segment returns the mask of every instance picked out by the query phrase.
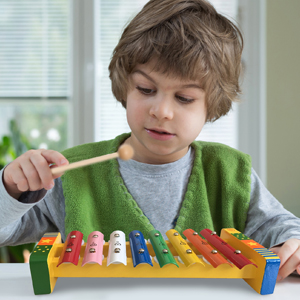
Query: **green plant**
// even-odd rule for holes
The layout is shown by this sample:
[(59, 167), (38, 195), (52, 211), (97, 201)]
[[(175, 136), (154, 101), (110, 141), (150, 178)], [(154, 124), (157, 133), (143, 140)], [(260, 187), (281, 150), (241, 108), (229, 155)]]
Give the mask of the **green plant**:
[[(28, 150), (33, 148), (30, 144), (26, 138), (21, 132), (15, 120), (11, 120), (9, 126), (10, 131), (9, 135), (3, 136), (0, 141), (0, 169)], [(17, 262), (24, 262), (23, 252), (26, 248), (30, 252), (31, 252), (35, 244), (24, 244), (26, 245), (4, 247), (0, 247), (0, 263)]]

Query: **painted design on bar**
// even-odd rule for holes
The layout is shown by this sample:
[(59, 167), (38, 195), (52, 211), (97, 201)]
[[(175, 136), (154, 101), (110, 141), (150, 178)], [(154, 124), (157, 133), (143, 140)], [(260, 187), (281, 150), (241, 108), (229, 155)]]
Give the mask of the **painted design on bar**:
[[(244, 279), (251, 287), (261, 294), (264, 295), (273, 293), (279, 269), (280, 263), (280, 258), (275, 254), (258, 243), (253, 240), (246, 240), (244, 239), (240, 240), (240, 238), (244, 238), (240, 234), (240, 232), (235, 229), (231, 228), (231, 229), (222, 229), (223, 237), (227, 238), (229, 233), (233, 239), (231, 239), (231, 244), (235, 245), (239, 245), (242, 250), (247, 252), (249, 248), (253, 250), (253, 252), (249, 252), (254, 260), (258, 262), (258, 272), (255, 278)], [(262, 273), (262, 266), (264, 267)]]
[[(103, 234), (99, 231), (90, 233), (86, 244), (82, 241), (83, 235), (77, 231), (69, 232), (65, 244), (61, 244), (61, 237), (59, 233), (45, 234), (36, 247), (30, 257), (30, 267), (34, 292), (36, 295), (52, 293), (58, 277), (113, 277), (158, 278), (242, 278), (257, 292), (261, 294), (273, 294), (280, 263), (279, 257), (253, 240), (233, 228), (222, 229), (220, 237), (207, 228), (198, 233), (191, 229), (187, 229), (182, 233), (187, 237), (187, 241), (174, 229), (165, 232), (169, 240), (165, 241), (159, 231), (153, 229), (149, 234), (150, 239), (147, 243), (140, 231), (134, 230), (129, 235), (129, 242), (126, 242), (124, 231), (115, 231), (111, 233), (109, 242), (105, 243)], [(230, 263), (222, 256), (229, 253)], [(205, 238), (201, 239), (200, 234)]]
[(254, 248), (254, 250), (258, 252), (261, 255), (266, 258), (273, 259), (278, 259), (278, 256), (273, 252), (265, 248)]
[(239, 239), (240, 240), (250, 240), (252, 239), (248, 237), (242, 233), (233, 233), (232, 235)]

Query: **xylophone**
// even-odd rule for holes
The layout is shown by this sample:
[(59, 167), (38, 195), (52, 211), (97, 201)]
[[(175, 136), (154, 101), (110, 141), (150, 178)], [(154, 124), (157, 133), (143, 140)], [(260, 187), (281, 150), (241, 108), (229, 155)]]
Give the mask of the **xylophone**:
[(48, 233), (44, 235), (33, 251), (30, 257), (30, 267), (33, 286), (35, 295), (52, 293), (58, 277), (118, 277), (153, 278), (242, 278), (256, 291), (262, 295), (273, 293), (280, 264), (280, 260), (278, 256), (238, 231), (232, 228), (222, 229), (220, 237), (209, 229), (204, 229), (199, 234), (188, 228), (183, 233), (187, 239), (185, 240), (176, 230), (172, 229), (166, 232), (168, 240), (164, 240), (160, 232), (153, 229), (149, 234), (150, 239), (146, 242), (142, 233), (136, 230), (129, 233), (129, 241), (125, 242), (125, 234), (121, 231), (115, 231), (111, 233), (109, 242), (105, 242), (102, 232), (94, 231), (89, 235), (86, 243), (83, 242), (83, 234), (78, 231), (73, 231), (68, 234), (65, 243), (61, 243), (61, 235), (57, 233)]

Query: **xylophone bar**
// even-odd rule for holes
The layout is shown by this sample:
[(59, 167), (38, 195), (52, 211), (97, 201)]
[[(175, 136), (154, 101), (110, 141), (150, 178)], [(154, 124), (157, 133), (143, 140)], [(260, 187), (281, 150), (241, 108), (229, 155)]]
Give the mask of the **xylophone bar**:
[(129, 238), (133, 263), (134, 268), (135, 267), (140, 264), (148, 264), (151, 266), (153, 266), (151, 259), (151, 257), (148, 251), (145, 240), (142, 233), (140, 231), (134, 230), (136, 231), (132, 231), (129, 235)]
[(83, 266), (88, 263), (97, 263), (100, 265), (102, 265), (103, 256), (102, 252), (103, 250), (104, 236), (101, 232), (97, 231), (93, 231), (93, 232), (89, 234), (86, 245), (85, 249), (84, 256), (82, 263), (82, 267)]
[[(276, 255), (234, 229), (222, 229), (221, 238), (226, 244), (230, 244), (234, 248), (240, 250), (250, 263), (241, 268), (231, 263), (211, 264), (205, 257), (204, 251), (198, 249), (198, 245), (189, 233), (194, 232), (190, 229), (184, 232), (189, 241), (183, 239), (177, 231), (172, 229), (166, 233), (170, 241), (164, 241), (160, 233), (155, 230), (149, 233), (150, 242), (145, 242), (142, 233), (138, 231), (131, 232), (129, 242), (125, 242), (125, 237), (121, 231), (115, 231), (110, 236), (110, 241), (106, 243), (102, 240), (101, 264), (96, 260), (101, 258), (86, 259), (89, 248), (99, 251), (97, 240), (88, 238), (88, 243), (81, 245), (81, 232), (71, 232), (64, 245), (61, 241), (60, 234), (49, 234), (43, 237), (32, 253), (30, 259), (30, 264), (33, 286), (35, 294), (47, 294), (53, 291), (57, 278), (62, 277), (126, 277), (155, 278), (242, 278), (260, 294), (269, 294), (273, 292), (278, 272), (280, 261)], [(68, 259), (70, 252), (74, 252), (74, 261)], [(67, 252), (70, 246), (75, 247)], [(78, 243), (75, 239), (74, 235), (78, 237)], [(204, 239), (205, 243), (210, 242)], [(210, 255), (215, 257), (215, 253)], [(73, 245), (69, 244), (71, 240)]]
[(167, 230), (166, 234), (169, 240), (175, 249), (179, 256), (181, 261), (185, 264), (186, 268), (194, 264), (200, 264), (203, 266), (205, 266), (203, 262), (199, 259), (197, 255), (191, 248), (188, 244), (180, 235), (176, 230), (172, 229), (168, 231)]
[(126, 244), (125, 233), (121, 231), (115, 231), (110, 234), (109, 249), (107, 259), (107, 266), (114, 264), (123, 263), (126, 267), (127, 263), (126, 251), (124, 251), (124, 245)]
[(68, 234), (68, 235), (64, 244), (64, 246), (62, 252), (65, 255), (61, 255), (59, 261), (57, 265), (57, 268), (60, 264), (65, 263), (72, 263), (77, 266), (80, 254), (80, 250), (83, 240), (83, 235), (81, 232), (77, 231), (73, 231)]
[(195, 233), (192, 229), (188, 229), (183, 232), (183, 233), (187, 238), (196, 248), (210, 264), (214, 266), (215, 268), (222, 264), (227, 264), (231, 265), (228, 260), (227, 260), (215, 249), (205, 240), (200, 237), (196, 231)]
[(160, 266), (160, 268), (164, 267), (165, 265), (172, 264), (178, 267), (179, 269), (179, 267), (173, 255), (166, 242), (163, 238), (161, 234), (158, 230), (153, 230), (149, 232), (150, 241), (154, 251), (156, 259)]
[(205, 237), (207, 241), (224, 255), (227, 259), (233, 263), (240, 269), (249, 264), (254, 264), (242, 254), (240, 250), (236, 249), (235, 249), (223, 240), (213, 232), (209, 229), (205, 229), (200, 232), (201, 235)]

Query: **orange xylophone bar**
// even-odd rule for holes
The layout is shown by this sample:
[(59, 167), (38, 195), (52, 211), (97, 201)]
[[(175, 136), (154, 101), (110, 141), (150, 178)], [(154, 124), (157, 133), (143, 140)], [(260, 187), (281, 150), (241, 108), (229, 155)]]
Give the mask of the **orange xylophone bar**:
[(186, 229), (183, 233), (187, 238), (199, 251), (208, 262), (215, 268), (222, 264), (227, 264), (231, 266), (232, 267), (230, 263), (215, 249), (211, 246), (210, 246), (208, 242), (200, 237), (197, 232), (196, 232), (191, 229)]
[[(200, 256), (206, 257), (203, 250), (197, 248), (197, 243), (187, 234), (189, 241), (184, 240), (176, 230), (172, 229), (165, 234), (169, 237), (169, 241), (161, 242), (162, 237), (160, 233), (155, 230), (149, 233), (152, 243), (145, 243), (141, 232), (133, 231), (134, 235), (130, 242), (125, 241), (125, 234), (120, 231), (113, 232), (110, 236), (110, 241), (105, 243), (103, 236), (93, 233), (92, 239), (87, 241), (92, 244), (85, 243), (81, 245), (81, 233), (77, 231), (69, 234), (65, 244), (61, 244), (61, 237), (59, 233), (51, 233), (45, 234), (33, 251), (30, 257), (30, 267), (33, 286), (35, 295), (52, 293), (58, 277), (110, 277), (153, 278), (242, 278), (256, 291), (261, 294), (269, 294), (273, 293), (279, 268), (280, 260), (278, 256), (233, 228), (228, 228), (221, 231), (221, 242), (241, 251), (238, 256), (242, 255), (249, 261), (242, 266), (229, 263), (223, 263), (214, 265)], [(205, 234), (215, 237), (209, 230), (205, 230)], [(101, 253), (101, 263), (97, 257)], [(130, 255), (134, 250), (134, 259)], [(223, 256), (222, 251), (226, 246), (219, 250)], [(75, 254), (71, 259), (70, 252)], [(86, 255), (94, 256), (87, 259)], [(184, 233), (194, 230), (190, 229)], [(215, 257), (215, 253), (210, 255)]]

